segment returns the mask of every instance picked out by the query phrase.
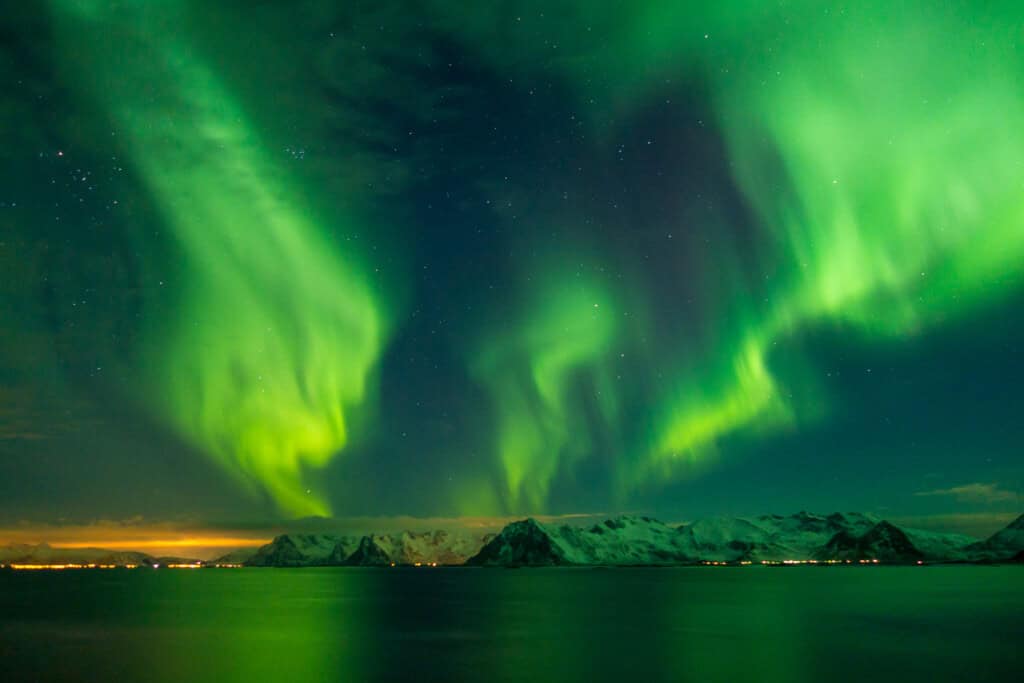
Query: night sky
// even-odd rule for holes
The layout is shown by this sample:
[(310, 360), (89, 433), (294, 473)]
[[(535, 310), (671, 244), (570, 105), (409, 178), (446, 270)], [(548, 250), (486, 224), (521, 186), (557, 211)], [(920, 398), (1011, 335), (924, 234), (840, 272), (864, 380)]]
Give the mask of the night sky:
[(9, 1), (0, 15), (0, 526), (130, 520), (256, 524), (310, 516), (490, 516), (641, 511), (674, 521), (708, 515), (843, 509), (971, 522), (1020, 511), (1024, 455), (1024, 14), (1019, 2), (718, 2), (701, 9), (660, 0), (467, 3), (447, 0), (330, 2), (85, 0)]

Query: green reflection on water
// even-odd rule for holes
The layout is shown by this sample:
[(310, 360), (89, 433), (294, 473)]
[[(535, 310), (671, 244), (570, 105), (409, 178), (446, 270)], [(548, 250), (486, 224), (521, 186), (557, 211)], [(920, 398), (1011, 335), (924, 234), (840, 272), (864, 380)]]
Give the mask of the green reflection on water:
[(910, 568), (743, 568), (476, 570), (350, 569), (150, 571), (0, 572), (0, 669), (3, 681), (394, 681), (757, 681), (761, 682), (1015, 680), (1021, 658), (1016, 635), (1024, 632), (1024, 578), (1019, 567), (966, 567)]
[(142, 598), (155, 615), (152, 644), (141, 649), (152, 661), (152, 670), (161, 680), (282, 681), (328, 680), (333, 681), (360, 681), (369, 679), (372, 652), (367, 635), (380, 627), (366, 599), (377, 593), (375, 573), (363, 571), (300, 570), (293, 576), (283, 575), (287, 570), (258, 571), (174, 572), (159, 590)]

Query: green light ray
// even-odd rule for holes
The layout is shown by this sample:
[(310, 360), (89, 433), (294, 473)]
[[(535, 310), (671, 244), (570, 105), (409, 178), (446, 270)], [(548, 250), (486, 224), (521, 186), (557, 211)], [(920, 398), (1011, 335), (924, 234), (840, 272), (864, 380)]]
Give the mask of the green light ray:
[(266, 492), (283, 512), (293, 515), (329, 515), (328, 499), (308, 481), (309, 470), (324, 467), (349, 442), (351, 410), (367, 400), (372, 372), (385, 342), (389, 316), (358, 252), (338, 250), (309, 208), (297, 184), (267, 154), (268, 146), (226, 84), (202, 62), (198, 47), (183, 39), (177, 30), (187, 6), (169, 3), (123, 3), (114, 11), (91, 2), (57, 2), (56, 14), (89, 76), (89, 89), (101, 98), (137, 170), (173, 232), (184, 259), (181, 299), (176, 318), (151, 322), (144, 352), (150, 405), (186, 437), (247, 486)]
[[(621, 325), (619, 314), (645, 307), (635, 282), (573, 279), (556, 263), (544, 284), (514, 293), (508, 324), (485, 325), (467, 363), (493, 401), (500, 476), (455, 497), (462, 510), (543, 510), (557, 478), (595, 452), (594, 413), (625, 443), (614, 473), (623, 492), (703, 471), (728, 437), (790, 429), (827, 414), (834, 399), (817, 389), (816, 369), (798, 344), (802, 336), (825, 327), (862, 344), (913, 344), (915, 336), (950, 325), (1020, 289), (1024, 267), (1024, 102), (1020, 29), (1024, 15), (1018, 3), (865, 2), (838, 10), (803, 0), (774, 4), (729, 0), (705, 7), (649, 0), (627, 3), (537, 2), (476, 6), (432, 0), (422, 6), (431, 30), (455, 35), (501, 79), (561, 75), (575, 87), (589, 145), (599, 149), (673, 83), (711, 97), (735, 182), (748, 204), (750, 225), (665, 225), (695, 237), (732, 231), (764, 258), (763, 270), (728, 250), (729, 239), (711, 240), (706, 259), (693, 257), (679, 280), (721, 280), (692, 290), (701, 321), (657, 321)], [(243, 482), (267, 492), (291, 514), (326, 514), (326, 500), (307, 483), (309, 470), (324, 466), (349, 440), (353, 412), (366, 403), (394, 312), (391, 298), (377, 291), (366, 256), (337, 246), (327, 235), (333, 227), (308, 210), (301, 181), (268, 154), (276, 142), (259, 123), (274, 116), (252, 106), (253, 91), (204, 59), (193, 29), (202, 4), (53, 0), (69, 48), (63, 61), (78, 61), (85, 89), (96, 94), (175, 237), (182, 255), (180, 303), (173, 320), (149, 321), (145, 352), (153, 408)], [(629, 395), (621, 393), (609, 360), (621, 343), (652, 354), (636, 363)], [(383, 69), (357, 75), (371, 85), (389, 74)]]
[[(748, 290), (710, 287), (706, 309), (714, 311), (721, 332), (706, 349), (685, 339), (675, 355), (655, 362), (676, 375), (662, 395), (651, 397), (653, 424), (620, 459), (616, 473), (622, 491), (703, 471), (726, 435), (787, 429), (827, 414), (829, 399), (791, 339), (826, 325), (866, 343), (909, 343), (923, 332), (949, 324), (1020, 289), (1024, 271), (1024, 101), (1021, 86), (1020, 3), (863, 2), (841, 9), (803, 0), (778, 4), (733, 0), (703, 6), (649, 0), (623, 4), (521, 2), (512, 7), (481, 7), (467, 13), (442, 0), (436, 4), (449, 26), (499, 68), (527, 79), (556, 70), (575, 86), (582, 115), (593, 123), (598, 141), (613, 122), (652, 102), (652, 95), (674, 80), (702, 85), (712, 96), (736, 183), (749, 202), (766, 265), (763, 273), (747, 273), (747, 280), (767, 283)], [(739, 258), (726, 253), (712, 255), (709, 268), (724, 268), (725, 278), (738, 279)], [(782, 355), (789, 370), (784, 381), (771, 363)]]
[(609, 357), (618, 332), (617, 306), (604, 285), (595, 279), (550, 277), (527, 300), (527, 304), (508, 330), (495, 330), (480, 343), (473, 362), (473, 373), (491, 395), (497, 418), (496, 446), (504, 474), (507, 510), (542, 510), (552, 481), (561, 468), (588, 453), (592, 436), (586, 423), (580, 391), (587, 391), (595, 397), (596, 409), (610, 422), (617, 408), (607, 380)]
[(906, 340), (931, 327), (946, 324), (1018, 288), (1024, 271), (1024, 99), (1019, 88), (1020, 50), (998, 26), (984, 31), (957, 17), (920, 7), (904, 16), (874, 8), (847, 20), (796, 23), (769, 50), (709, 76), (716, 82), (718, 106), (738, 181), (765, 230), (772, 249), (784, 253), (788, 268), (769, 291), (769, 305), (743, 323), (732, 347), (718, 350), (734, 358), (719, 392), (707, 395), (693, 377), (681, 377), (678, 392), (686, 397), (668, 401), (649, 461), (630, 476), (642, 478), (642, 469), (668, 472), (681, 455), (697, 458), (725, 434), (750, 428), (786, 426), (795, 414), (819, 411), (821, 406), (792, 405), (767, 363), (772, 348), (810, 326), (829, 324), (854, 331), (863, 341)]

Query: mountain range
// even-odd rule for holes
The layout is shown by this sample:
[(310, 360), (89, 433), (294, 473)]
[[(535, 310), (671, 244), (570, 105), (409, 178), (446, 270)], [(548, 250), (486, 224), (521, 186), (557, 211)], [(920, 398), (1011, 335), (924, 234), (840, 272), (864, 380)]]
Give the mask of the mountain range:
[(143, 552), (113, 550), (93, 547), (81, 548), (56, 548), (44, 543), (37, 544), (11, 544), (0, 547), (0, 565), (78, 565), (149, 566), (179, 564), (198, 564), (199, 560), (177, 557), (156, 557)]
[[(827, 516), (803, 512), (787, 516), (773, 515), (709, 518), (674, 527), (647, 516), (619, 516), (591, 526), (548, 525), (531, 518), (507, 524), (498, 534), (469, 531), (408, 532), (357, 536), (282, 534), (241, 562), (248, 566), (341, 566), (436, 565), (504, 566), (671, 565), (711, 562), (869, 562), (889, 563), (1010, 561), (1024, 553), (1024, 515), (983, 542), (967, 536), (899, 527), (885, 520), (864, 513), (834, 513)], [(220, 561), (241, 559), (236, 555)]]
[[(207, 563), (261, 567), (360, 566), (422, 565), (433, 566), (653, 566), (710, 563), (771, 563), (812, 562), (851, 563), (1024, 562), (1024, 514), (984, 541), (961, 535), (905, 528), (866, 513), (817, 514), (802, 512), (787, 516), (773, 515), (709, 518), (682, 525), (669, 525), (647, 516), (618, 516), (590, 526), (546, 524), (530, 518), (508, 524), (498, 533), (468, 529), (359, 535), (283, 534), (257, 549), (240, 549)], [(0, 546), (0, 565), (29, 564), (165, 565), (198, 563), (190, 559), (153, 557), (145, 553), (105, 550), (101, 548), (66, 549), (40, 544)]]
[[(459, 565), (478, 552), (483, 546), (494, 538), (495, 534), (465, 530), (437, 530), (426, 532), (403, 531), (398, 533), (365, 535), (287, 534), (279, 535), (270, 543), (259, 548), (249, 556), (240, 558), (245, 566), (270, 566), (285, 567), (308, 566), (384, 566), (392, 564), (407, 565)], [(237, 561), (240, 557), (237, 552), (216, 561), (225, 563), (229, 558)]]

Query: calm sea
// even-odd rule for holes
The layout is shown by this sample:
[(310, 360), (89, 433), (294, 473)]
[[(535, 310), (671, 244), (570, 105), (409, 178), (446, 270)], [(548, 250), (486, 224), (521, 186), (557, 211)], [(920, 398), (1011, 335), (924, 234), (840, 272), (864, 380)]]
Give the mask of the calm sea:
[(44, 572), (0, 572), (0, 681), (531, 681), (1020, 681), (1024, 667), (1024, 567), (943, 566), (939, 567), (592, 569), (344, 569), (136, 570)]

